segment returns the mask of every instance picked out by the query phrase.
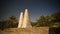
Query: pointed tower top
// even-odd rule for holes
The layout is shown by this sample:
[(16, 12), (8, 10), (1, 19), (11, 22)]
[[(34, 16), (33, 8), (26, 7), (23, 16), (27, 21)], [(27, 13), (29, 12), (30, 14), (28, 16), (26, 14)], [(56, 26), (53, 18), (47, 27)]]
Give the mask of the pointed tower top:
[(25, 9), (25, 11), (28, 11), (28, 9)]
[(23, 12), (20, 13), (23, 14)]

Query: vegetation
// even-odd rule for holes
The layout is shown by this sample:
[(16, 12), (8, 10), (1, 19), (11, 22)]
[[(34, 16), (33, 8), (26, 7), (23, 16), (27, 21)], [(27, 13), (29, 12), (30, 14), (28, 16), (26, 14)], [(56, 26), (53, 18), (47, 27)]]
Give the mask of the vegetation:
[(12, 17), (8, 17), (10, 18), (4, 21), (1, 21), (0, 24), (1, 22), (0, 29), (11, 28), (17, 27), (18, 22), (17, 21), (16, 17), (14, 16), (10, 16)]
[(42, 27), (46, 27), (44, 26), (49, 27), (60, 27), (60, 10), (59, 12), (52, 14), (49, 16), (40, 16), (38, 20), (36, 20), (38, 21), (32, 24), (35, 24), (31, 26)]
[[(33, 22), (30, 24), (34, 27), (46, 27), (44, 26), (49, 27), (60, 27), (60, 12), (56, 12), (58, 13), (51, 14), (50, 16), (40, 16), (38, 20), (36, 21), (38, 22)], [(16, 26), (17, 28), (18, 22), (15, 16), (10, 16), (12, 17), (8, 17), (10, 18), (4, 21), (1, 21), (0, 24), (0, 29), (11, 28), (15, 28)]]

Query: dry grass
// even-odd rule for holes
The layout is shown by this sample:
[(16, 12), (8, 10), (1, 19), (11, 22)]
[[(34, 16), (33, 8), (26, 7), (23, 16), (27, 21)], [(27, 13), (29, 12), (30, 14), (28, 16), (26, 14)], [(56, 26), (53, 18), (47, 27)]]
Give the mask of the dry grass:
[(49, 27), (34, 27), (32, 28), (12, 28), (6, 29), (2, 31), (1, 32), (0, 34), (48, 34), (49, 32)]

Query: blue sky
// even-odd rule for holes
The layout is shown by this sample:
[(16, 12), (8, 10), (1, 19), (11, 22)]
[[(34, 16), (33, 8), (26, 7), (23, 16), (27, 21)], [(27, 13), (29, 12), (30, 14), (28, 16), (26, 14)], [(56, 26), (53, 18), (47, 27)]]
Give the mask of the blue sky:
[(59, 1), (57, 0), (1, 0), (0, 3), (0, 8), (1, 6), (0, 11), (0, 17), (1, 19), (5, 19), (9, 17), (10, 16), (16, 16), (18, 20), (19, 18), (20, 12), (24, 12), (25, 9), (28, 8), (31, 20), (32, 21), (36, 21), (39, 17), (40, 16), (45, 15), (43, 16), (50, 15), (53, 13), (58, 11), (59, 9), (60, 11)]

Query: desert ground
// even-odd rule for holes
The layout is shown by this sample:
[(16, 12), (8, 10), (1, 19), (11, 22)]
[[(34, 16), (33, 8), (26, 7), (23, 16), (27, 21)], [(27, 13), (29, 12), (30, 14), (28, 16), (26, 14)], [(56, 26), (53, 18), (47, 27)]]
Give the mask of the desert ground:
[(0, 31), (0, 34), (49, 34), (49, 27), (34, 27), (32, 28), (9, 28), (2, 31)]

